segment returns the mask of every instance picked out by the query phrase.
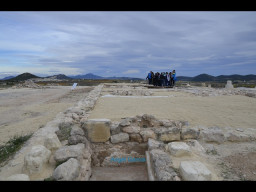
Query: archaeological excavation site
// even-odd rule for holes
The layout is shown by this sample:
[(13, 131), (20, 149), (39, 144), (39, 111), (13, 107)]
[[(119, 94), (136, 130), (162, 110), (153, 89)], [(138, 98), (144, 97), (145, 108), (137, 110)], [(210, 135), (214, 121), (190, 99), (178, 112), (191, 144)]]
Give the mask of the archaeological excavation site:
[(256, 101), (256, 88), (233, 88), (229, 81), (225, 88), (199, 87), (187, 86), (171, 88), (154, 88), (141, 83), (103, 83), (93, 87), (77, 102), (60, 112), (43, 126), (34, 131), (32, 136), (7, 164), (0, 168), (0, 180), (10, 181), (14, 180), (31, 181), (215, 181), (256, 180)]

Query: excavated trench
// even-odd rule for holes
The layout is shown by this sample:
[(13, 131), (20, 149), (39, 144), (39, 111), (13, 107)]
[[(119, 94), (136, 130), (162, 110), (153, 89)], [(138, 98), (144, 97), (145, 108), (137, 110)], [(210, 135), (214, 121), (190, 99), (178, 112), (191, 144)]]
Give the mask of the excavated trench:
[[(147, 143), (140, 143), (140, 144), (132, 142), (127, 143), (116, 144), (114, 145), (109, 143), (104, 145), (100, 144), (93, 144), (92, 149), (93, 152), (92, 157), (92, 174), (89, 181), (148, 181), (148, 175), (146, 159), (145, 153), (147, 150)], [(111, 156), (111, 154), (116, 154), (119, 153), (118, 157)]]

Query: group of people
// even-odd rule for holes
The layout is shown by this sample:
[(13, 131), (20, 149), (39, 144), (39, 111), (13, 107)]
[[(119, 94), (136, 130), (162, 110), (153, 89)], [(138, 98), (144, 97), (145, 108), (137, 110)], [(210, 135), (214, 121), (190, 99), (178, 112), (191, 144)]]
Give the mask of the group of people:
[(147, 76), (146, 79), (148, 79), (148, 83), (151, 85), (158, 86), (167, 86), (174, 87), (175, 85), (176, 80), (177, 82), (176, 73), (174, 69), (173, 71), (168, 73), (169, 72), (164, 72), (158, 73), (160, 72), (153, 73), (155, 72), (150, 71)]

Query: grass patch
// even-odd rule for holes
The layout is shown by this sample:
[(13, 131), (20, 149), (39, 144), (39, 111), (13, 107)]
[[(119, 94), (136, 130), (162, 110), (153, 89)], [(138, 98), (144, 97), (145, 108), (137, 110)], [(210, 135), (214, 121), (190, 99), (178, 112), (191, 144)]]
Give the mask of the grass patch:
[(5, 145), (0, 146), (0, 166), (1, 166), (9, 160), (22, 146), (32, 135), (33, 134), (27, 134), (29, 135), (19, 136), (15, 136), (8, 141)]

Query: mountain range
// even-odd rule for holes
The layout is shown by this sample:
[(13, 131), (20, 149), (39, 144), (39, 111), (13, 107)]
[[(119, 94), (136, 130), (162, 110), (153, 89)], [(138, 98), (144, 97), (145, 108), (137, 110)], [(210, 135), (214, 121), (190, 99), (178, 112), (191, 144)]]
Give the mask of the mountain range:
[[(61, 74), (45, 77), (39, 77), (30, 73), (24, 73), (15, 77), (11, 76), (3, 78), (2, 80), (18, 81), (22, 81), (33, 78), (42, 78), (61, 79), (59, 80), (68, 79), (111, 79), (130, 80), (143, 80), (142, 78), (122, 77), (103, 77), (90, 73), (83, 75), (71, 76), (67, 76), (63, 74)], [(240, 75), (236, 74), (232, 75), (224, 75), (214, 76), (206, 74), (201, 74), (194, 77), (181, 76), (177, 76), (177, 79), (181, 81), (188, 81), (203, 82), (207, 81), (226, 82), (227, 80), (236, 81), (238, 80), (243, 81), (248, 81), (252, 80), (256, 81), (256, 75), (251, 74), (247, 75)]]
[(256, 75), (248, 74), (250, 75), (240, 75), (236, 74), (230, 75), (224, 75), (214, 76), (206, 74), (201, 74), (194, 77), (178, 76), (177, 77), (178, 80), (185, 81), (205, 82), (208, 81), (225, 82), (228, 80), (235, 81), (239, 81), (237, 80), (244, 81), (248, 81), (252, 80), (256, 81)]

